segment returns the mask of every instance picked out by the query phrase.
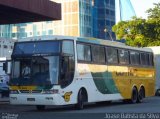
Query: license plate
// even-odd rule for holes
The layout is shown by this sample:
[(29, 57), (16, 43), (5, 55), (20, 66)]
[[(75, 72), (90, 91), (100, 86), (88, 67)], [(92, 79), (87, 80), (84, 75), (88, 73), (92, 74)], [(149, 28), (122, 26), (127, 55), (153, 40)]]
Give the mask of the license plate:
[(27, 98), (27, 101), (35, 101), (35, 98)]

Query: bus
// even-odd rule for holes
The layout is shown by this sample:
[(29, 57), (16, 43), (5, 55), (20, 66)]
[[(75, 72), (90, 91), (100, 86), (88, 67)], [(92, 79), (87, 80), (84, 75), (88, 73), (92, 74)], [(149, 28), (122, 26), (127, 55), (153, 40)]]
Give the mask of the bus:
[[(145, 97), (152, 96), (154, 95), (155, 81), (155, 71), (153, 59), (153, 54), (151, 49), (139, 48), (130, 47), (118, 42), (111, 41), (92, 38), (75, 37), (61, 36), (43, 36), (39, 37), (34, 37), (26, 39), (20, 42), (15, 42), (14, 49), (12, 55), (12, 67), (10, 85), (10, 104), (19, 105), (35, 105), (38, 110), (44, 110), (47, 105), (75, 105), (76, 109), (82, 109), (86, 103), (102, 102), (107, 101), (122, 100), (133, 103), (138, 103), (142, 102)], [(24, 74), (24, 70), (27, 65), (27, 73)]]

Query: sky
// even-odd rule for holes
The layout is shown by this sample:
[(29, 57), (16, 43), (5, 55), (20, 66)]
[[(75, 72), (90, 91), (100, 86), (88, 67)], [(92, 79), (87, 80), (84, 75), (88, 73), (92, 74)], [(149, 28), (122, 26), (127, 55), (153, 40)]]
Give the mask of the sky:
[[(137, 17), (147, 18), (147, 15), (146, 10), (150, 9), (148, 8), (153, 8), (154, 7), (153, 3), (157, 3), (160, 2), (160, 0), (130, 0), (133, 6)], [(119, 16), (118, 12), (119, 14), (119, 10), (117, 11), (116, 9), (116, 20), (117, 18), (116, 22), (118, 22), (120, 20)], [(119, 4), (116, 4), (117, 9), (119, 7), (117, 5)], [(117, 1), (119, 0), (116, 0), (116, 3), (119, 3)]]
[(153, 3), (157, 3), (160, 2), (160, 0), (131, 0), (131, 2), (135, 10), (137, 17), (147, 18), (147, 13), (145, 13), (146, 10), (150, 8), (153, 8), (154, 7)]

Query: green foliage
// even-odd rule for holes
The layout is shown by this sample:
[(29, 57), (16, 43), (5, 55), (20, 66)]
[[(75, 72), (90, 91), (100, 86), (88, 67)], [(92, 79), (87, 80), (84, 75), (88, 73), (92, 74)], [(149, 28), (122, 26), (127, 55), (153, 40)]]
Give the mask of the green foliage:
[(147, 10), (148, 16), (148, 18), (160, 18), (160, 3), (155, 4), (154, 2), (154, 6), (156, 7), (152, 8), (151, 8)]
[(148, 19), (147, 20), (145, 19), (133, 17), (132, 20), (128, 21), (122, 21), (118, 23), (119, 24), (113, 26), (112, 29), (115, 33), (117, 37), (117, 39), (124, 39), (126, 40), (126, 44), (132, 46), (146, 47), (147, 46), (156, 46), (160, 45), (160, 3), (156, 4), (155, 5), (154, 3), (155, 7), (148, 10), (147, 11), (148, 15)]

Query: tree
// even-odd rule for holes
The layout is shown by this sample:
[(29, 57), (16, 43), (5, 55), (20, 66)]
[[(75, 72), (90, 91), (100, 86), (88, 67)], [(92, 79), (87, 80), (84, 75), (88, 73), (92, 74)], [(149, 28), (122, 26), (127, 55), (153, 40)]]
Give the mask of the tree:
[(159, 19), (160, 17), (160, 3), (156, 3), (158, 4), (154, 3), (154, 6), (156, 7), (148, 9), (147, 11), (148, 15), (148, 18), (152, 18), (150, 19), (155, 18)]
[(156, 4), (154, 4), (154, 8), (149, 8), (151, 9), (147, 10), (148, 15), (148, 19), (144, 19), (135, 17), (132, 18), (132, 20), (126, 21), (122, 21), (112, 27), (112, 29), (115, 33), (117, 37), (117, 39), (125, 39), (127, 45), (139, 47), (154, 46), (160, 45), (160, 3)]

